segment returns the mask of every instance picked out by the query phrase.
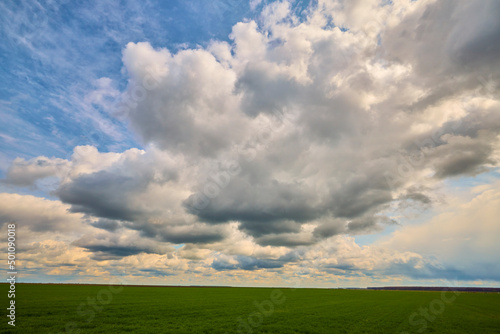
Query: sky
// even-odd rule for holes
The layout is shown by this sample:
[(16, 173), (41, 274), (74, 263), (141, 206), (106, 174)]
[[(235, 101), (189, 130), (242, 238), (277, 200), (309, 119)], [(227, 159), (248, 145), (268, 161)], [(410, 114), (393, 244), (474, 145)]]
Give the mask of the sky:
[(184, 1), (4, 1), (0, 3), (0, 223), (5, 236), (8, 223), (16, 223), (19, 282), (64, 282), (101, 283), (117, 281), (143, 284), (323, 287), (357, 287), (394, 285), (471, 286), (500, 286), (500, 69), (500, 2), (493, 0), (439, 0)]

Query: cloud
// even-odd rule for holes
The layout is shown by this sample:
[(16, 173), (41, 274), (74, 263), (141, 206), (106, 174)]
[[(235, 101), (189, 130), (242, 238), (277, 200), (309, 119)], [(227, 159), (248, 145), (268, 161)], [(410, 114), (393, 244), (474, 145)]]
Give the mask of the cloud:
[[(197, 214), (200, 218), (210, 222), (222, 222), (234, 220), (246, 222), (255, 222), (257, 230), (259, 222), (268, 222), (281, 219), (288, 219), (296, 221), (306, 221), (312, 219), (319, 213), (315, 213), (315, 209), (314, 205), (310, 205), (312, 195), (312, 191), (303, 188), (297, 184), (283, 184), (276, 181), (266, 180), (262, 180), (264, 184), (260, 186), (255, 183), (252, 184), (248, 179), (241, 177), (230, 181), (227, 187), (204, 208), (200, 210)], [(198, 194), (193, 194), (185, 203), (186, 207), (194, 213), (196, 208), (194, 200)], [(247, 224), (246, 227), (249, 229), (251, 224)]]
[(281, 233), (279, 234), (267, 234), (260, 237), (256, 238), (256, 242), (261, 245), (280, 246), (290, 247), (294, 247), (314, 244), (317, 241), (309, 235), (304, 233)]
[[(153, 211), (154, 209), (143, 208), (140, 203), (134, 204), (133, 199), (134, 195), (145, 192), (152, 183), (161, 185), (176, 179), (177, 171), (169, 165), (168, 157), (156, 157), (154, 149), (148, 153), (135, 149), (131, 149), (119, 155), (117, 159), (104, 169), (99, 167), (91, 167), (91, 172), (75, 175), (61, 184), (55, 192), (63, 202), (70, 204), (72, 212), (79, 212), (104, 218), (122, 220), (133, 220), (146, 213)], [(97, 156), (104, 155), (92, 150), (87, 155)], [(94, 160), (93, 164), (98, 166), (102, 164), (101, 160)], [(153, 167), (152, 163), (157, 164), (157, 169)]]
[(223, 270), (234, 270), (238, 269), (245, 270), (271, 269), (281, 268), (284, 264), (277, 260), (261, 260), (250, 257), (242, 256), (237, 256), (233, 261), (229, 261), (224, 259), (217, 259), (213, 261), (212, 266), (215, 269), (220, 271)]
[(227, 233), (225, 227), (214, 227), (204, 224), (197, 223), (193, 224), (186, 224), (175, 226), (168, 226), (158, 231), (158, 233), (162, 240), (177, 244), (188, 243), (208, 243), (208, 244), (225, 239)]
[(9, 184), (19, 186), (26, 186), (35, 187), (36, 181), (42, 179), (53, 176), (60, 176), (69, 169), (68, 161), (63, 159), (52, 159), (42, 156), (37, 157), (27, 161), (22, 158), (16, 158), (10, 166), (7, 172), (6, 179), (2, 182)]
[(153, 241), (141, 238), (133, 231), (127, 231), (129, 232), (119, 234), (102, 232), (99, 233), (87, 234), (76, 240), (71, 243), (73, 245), (90, 251), (92, 258), (100, 261), (114, 259), (118, 259), (142, 253), (155, 254), (164, 254), (168, 251), (172, 251), (173, 248)]
[(342, 219), (328, 219), (330, 220), (323, 221), (315, 228), (313, 234), (317, 237), (321, 239), (325, 239), (345, 232), (346, 221)]
[(500, 269), (497, 264), (496, 257), (498, 246), (493, 237), (499, 233), (498, 221), (500, 206), (500, 194), (497, 181), (490, 185), (481, 187), (475, 190), (471, 200), (467, 201), (454, 199), (455, 205), (442, 211), (429, 220), (421, 224), (405, 226), (393, 233), (389, 239), (380, 244), (385, 247), (401, 251), (408, 251), (417, 252), (426, 256), (438, 258), (448, 267), (454, 266), (461, 268), (461, 274), (456, 273), (460, 279), (474, 276), (481, 279), (498, 279), (500, 275)]
[(493, 150), (490, 143), (465, 137), (450, 137), (447, 141), (447, 145), (438, 148), (432, 153), (440, 157), (435, 166), (436, 173), (436, 177), (443, 178), (450, 176), (463, 175), (465, 174), (474, 175), (486, 170), (485, 165), (491, 164), (493, 165), (497, 162), (490, 158)]
[(50, 233), (55, 231), (68, 233), (81, 231), (83, 227), (81, 214), (74, 214), (68, 213), (69, 206), (58, 201), (55, 201), (29, 195), (24, 195), (4, 193), (0, 193), (0, 224), (4, 225), (8, 223), (16, 223), (23, 227), (36, 232), (43, 232)]
[(255, 10), (257, 7), (258, 6), (262, 3), (262, 0), (250, 0), (249, 4), (251, 9), (251, 10)]
[[(128, 88), (122, 97), (127, 119), (149, 147), (144, 151), (126, 151), (108, 166), (63, 182), (56, 192), (63, 202), (71, 204), (72, 211), (104, 218), (128, 221), (125, 227), (140, 230), (146, 235), (183, 243), (192, 232), (192, 241), (207, 242), (223, 239), (222, 228), (220, 238), (209, 232), (198, 235), (193, 226), (223, 225), (237, 220), (239, 228), (263, 245), (305, 245), (339, 233), (370, 233), (395, 222), (384, 213), (396, 201), (410, 205), (431, 204), (432, 196), (411, 192), (418, 185), (431, 190), (436, 181), (428, 176), (430, 170), (437, 179), (482, 173), (496, 164), (497, 138), (500, 131), (495, 118), (496, 101), (490, 91), (476, 93), (466, 104), (457, 102), (469, 95), (472, 88), (481, 84), (472, 73), (454, 65), (456, 61), (445, 47), (457, 38), (458, 22), (447, 21), (437, 37), (434, 33), (444, 13), (455, 10), (459, 18), (468, 7), (430, 1), (380, 6), (374, 1), (365, 6), (326, 1), (302, 18), (295, 17), (287, 2), (270, 4), (262, 11), (260, 23), (252, 20), (235, 24), (230, 36), (233, 44), (214, 41), (206, 48), (181, 50), (173, 53), (166, 49), (155, 49), (148, 43), (128, 43), (123, 52), (123, 62), (130, 78)], [(429, 63), (441, 58), (443, 74), (428, 70), (420, 57), (424, 52), (435, 53)], [(438, 81), (444, 74), (460, 76), (466, 83), (454, 86), (453, 92)], [(317, 225), (313, 238), (299, 236), (303, 224)], [(402, 166), (401, 160), (420, 154), (420, 162)], [(378, 15), (369, 25), (362, 19), (371, 9)], [(476, 27), (475, 36), (491, 36), (487, 29)], [(422, 50), (416, 45), (406, 47), (409, 41), (422, 41)], [(163, 155), (168, 157), (168, 167), (159, 161)], [(171, 199), (163, 201), (150, 199), (163, 195)], [(451, 41), (441, 47), (435, 45), (442, 39)], [(318, 221), (337, 221), (333, 226)], [(337, 26), (324, 25), (331, 19)], [(165, 194), (176, 190), (177, 196)], [(470, 66), (481, 66), (470, 60)], [(169, 218), (162, 217), (168, 210)]]
[(243, 116), (231, 111), (237, 107), (238, 97), (232, 95), (235, 77), (233, 72), (226, 68), (210, 53), (204, 50), (183, 50), (174, 55), (170, 54), (168, 50), (154, 50), (149, 43), (129, 43), (123, 54), (123, 62), (131, 77), (131, 83), (129, 93), (131, 100), (137, 95), (137, 103), (130, 108), (128, 115), (134, 127), (146, 142), (154, 142), (163, 148), (187, 154), (191, 153), (197, 155), (212, 156), (221, 150), (229, 147), (230, 143), (245, 134)]
[(121, 228), (121, 225), (119, 221), (103, 218), (102, 218), (97, 221), (93, 223), (92, 222), (92, 226), (102, 229), (112, 232), (113, 232)]

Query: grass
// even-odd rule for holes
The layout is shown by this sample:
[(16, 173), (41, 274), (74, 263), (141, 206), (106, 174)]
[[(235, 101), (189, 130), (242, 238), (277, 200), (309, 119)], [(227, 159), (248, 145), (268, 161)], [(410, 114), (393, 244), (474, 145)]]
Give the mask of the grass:
[[(456, 296), (450, 291), (443, 296), (448, 302), (444, 303), (442, 292), (300, 289), (242, 288), (153, 287), (123, 287), (112, 292), (109, 286), (63, 285), (35, 285), (17, 284), (16, 289), (16, 328), (9, 327), (5, 315), (1, 329), (2, 333), (210, 333), (393, 333), (500, 333), (500, 293), (461, 293)], [(427, 309), (429, 313), (421, 316), (420, 311)], [(8, 285), (2, 285), (6, 293)]]

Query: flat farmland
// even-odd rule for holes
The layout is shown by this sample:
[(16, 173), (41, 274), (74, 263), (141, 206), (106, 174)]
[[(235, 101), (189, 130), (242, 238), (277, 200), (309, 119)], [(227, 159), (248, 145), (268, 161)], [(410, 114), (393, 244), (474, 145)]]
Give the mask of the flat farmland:
[[(183, 287), (142, 287), (134, 286), (17, 284), (16, 289), (16, 328), (7, 325), (8, 318), (3, 316), (2, 333), (190, 333), (500, 333), (500, 294), (441, 291), (398, 291), (319, 289)], [(5, 291), (4, 304), (7, 308), (7, 285), (1, 285)]]

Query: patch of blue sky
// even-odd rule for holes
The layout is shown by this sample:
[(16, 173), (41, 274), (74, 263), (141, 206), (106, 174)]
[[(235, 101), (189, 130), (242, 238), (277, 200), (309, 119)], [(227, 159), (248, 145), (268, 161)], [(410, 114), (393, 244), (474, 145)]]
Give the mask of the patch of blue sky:
[(384, 226), (384, 228), (382, 231), (371, 234), (358, 235), (354, 236), (354, 239), (357, 245), (362, 246), (367, 246), (372, 244), (380, 240), (389, 236), (401, 226), (398, 225), (386, 225), (388, 226)]
[(318, 5), (318, 1), (316, 0), (296, 0), (291, 2), (291, 7), (292, 11), (299, 19), (300, 20), (304, 20), (309, 14), (312, 10), (316, 9)]
[(55, 177), (50, 177), (45, 179), (37, 181), (35, 186), (31, 187), (21, 187), (10, 185), (5, 183), (0, 180), (0, 193), (8, 193), (22, 195), (22, 196), (29, 195), (37, 197), (42, 197), (48, 200), (58, 201), (59, 200), (57, 196), (55, 196), (54, 191), (59, 183), (59, 180)]

